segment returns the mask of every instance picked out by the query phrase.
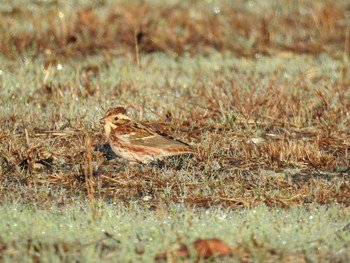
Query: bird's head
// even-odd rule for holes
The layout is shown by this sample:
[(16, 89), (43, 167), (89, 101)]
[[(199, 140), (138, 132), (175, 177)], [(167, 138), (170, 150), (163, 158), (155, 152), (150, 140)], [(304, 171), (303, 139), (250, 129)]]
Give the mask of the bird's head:
[(123, 107), (114, 107), (116, 108), (112, 108), (108, 109), (105, 115), (100, 121), (101, 124), (106, 125), (108, 124), (114, 128), (124, 124), (130, 122), (131, 119), (126, 115), (126, 109)]

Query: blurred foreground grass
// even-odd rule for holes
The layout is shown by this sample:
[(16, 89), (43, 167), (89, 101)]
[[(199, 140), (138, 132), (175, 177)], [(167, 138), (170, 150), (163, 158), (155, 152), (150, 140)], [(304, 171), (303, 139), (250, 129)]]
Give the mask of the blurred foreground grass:
[(1, 230), (0, 251), (5, 262), (39, 260), (43, 262), (63, 261), (67, 262), (78, 261), (89, 262), (117, 260), (119, 262), (152, 262), (155, 255), (163, 251), (173, 251), (179, 247), (179, 242), (189, 244), (199, 238), (221, 237), (234, 251), (234, 258), (225, 259), (229, 262), (244, 260), (250, 262), (282, 261), (287, 262), (346, 262), (348, 258), (349, 229), (343, 229), (348, 222), (349, 211), (337, 205), (323, 206), (311, 206), (307, 208), (271, 209), (263, 206), (237, 211), (217, 208), (201, 209), (190, 209), (180, 205), (160, 206), (154, 211), (146, 209), (147, 203), (131, 205), (127, 208), (120, 205), (112, 206), (101, 202), (98, 206), (98, 217), (92, 221), (89, 205), (77, 201), (75, 205), (63, 208), (52, 207), (44, 210), (29, 205), (4, 204), (0, 209)]

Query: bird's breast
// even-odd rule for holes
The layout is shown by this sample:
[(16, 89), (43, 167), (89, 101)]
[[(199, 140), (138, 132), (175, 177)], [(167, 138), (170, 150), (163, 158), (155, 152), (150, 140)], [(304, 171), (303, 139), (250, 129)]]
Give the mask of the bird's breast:
[(112, 129), (110, 124), (108, 123), (107, 122), (104, 126), (105, 134), (108, 139), (110, 137), (111, 129)]

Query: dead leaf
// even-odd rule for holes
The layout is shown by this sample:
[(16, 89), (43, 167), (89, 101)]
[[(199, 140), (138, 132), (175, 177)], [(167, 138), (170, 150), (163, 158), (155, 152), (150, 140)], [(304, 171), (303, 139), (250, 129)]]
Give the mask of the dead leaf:
[[(201, 258), (205, 259), (215, 256), (225, 257), (223, 256), (232, 256), (232, 251), (229, 246), (227, 246), (222, 240), (215, 238), (210, 239), (199, 239), (193, 243), (193, 249), (197, 258)], [(181, 257), (181, 258), (190, 256), (190, 251), (187, 245), (182, 244), (178, 250), (174, 253), (164, 252), (156, 255), (155, 260), (167, 260), (169, 255), (173, 255), (176, 257)]]
[(230, 248), (222, 241), (216, 238), (212, 238), (214, 239), (210, 239), (202, 240), (200, 239), (194, 242), (194, 247), (199, 257), (204, 258), (208, 258), (214, 256), (231, 256), (232, 252)]

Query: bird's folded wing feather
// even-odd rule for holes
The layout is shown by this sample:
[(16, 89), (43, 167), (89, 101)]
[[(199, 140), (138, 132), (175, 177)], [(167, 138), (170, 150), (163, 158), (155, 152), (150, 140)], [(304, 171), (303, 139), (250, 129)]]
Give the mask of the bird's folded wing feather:
[(128, 134), (123, 134), (124, 139), (129, 141), (130, 144), (135, 145), (150, 147), (155, 147), (164, 149), (169, 148), (176, 148), (180, 147), (187, 148), (191, 151), (191, 147), (187, 144), (172, 138), (163, 133), (159, 134), (160, 132), (154, 129), (151, 126), (141, 125), (139, 123), (135, 123), (137, 126), (137, 132), (132, 132), (132, 131)]

